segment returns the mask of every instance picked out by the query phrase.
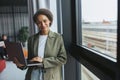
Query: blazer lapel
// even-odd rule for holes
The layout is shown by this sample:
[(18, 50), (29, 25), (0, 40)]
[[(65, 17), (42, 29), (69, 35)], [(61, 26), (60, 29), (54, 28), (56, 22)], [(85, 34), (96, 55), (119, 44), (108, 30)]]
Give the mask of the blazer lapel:
[(38, 50), (39, 38), (39, 32), (35, 37), (33, 47), (34, 45), (33, 49), (34, 47), (34, 56), (38, 56)]
[(53, 32), (51, 30), (48, 35), (48, 36), (45, 47), (44, 57), (47, 57), (47, 54), (51, 52), (51, 43), (55, 43), (53, 41), (55, 40), (53, 40), (55, 36)]

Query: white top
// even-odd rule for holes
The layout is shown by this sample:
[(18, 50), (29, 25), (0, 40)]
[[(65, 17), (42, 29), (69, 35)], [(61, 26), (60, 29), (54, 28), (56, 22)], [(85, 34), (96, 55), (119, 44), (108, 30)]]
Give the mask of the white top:
[(47, 37), (49, 35), (41, 35), (40, 34), (39, 39), (38, 52), (38, 56), (42, 58), (44, 57), (45, 43), (46, 45)]
[(6, 46), (5, 45), (4, 41), (0, 41), (0, 47)]

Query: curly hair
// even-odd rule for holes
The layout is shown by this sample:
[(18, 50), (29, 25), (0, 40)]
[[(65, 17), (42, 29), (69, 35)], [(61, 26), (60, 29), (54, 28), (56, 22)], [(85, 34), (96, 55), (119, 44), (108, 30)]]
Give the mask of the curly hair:
[(51, 11), (47, 9), (40, 9), (34, 14), (33, 19), (33, 20), (36, 24), (37, 20), (37, 17), (41, 14), (47, 16), (50, 21), (51, 21), (50, 25), (50, 27), (53, 21), (53, 15)]

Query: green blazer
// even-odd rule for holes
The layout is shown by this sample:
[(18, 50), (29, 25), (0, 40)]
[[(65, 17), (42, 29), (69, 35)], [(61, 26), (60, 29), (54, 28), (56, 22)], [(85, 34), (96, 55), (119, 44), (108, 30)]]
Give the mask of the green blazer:
[[(48, 37), (46, 42), (44, 56), (43, 63), (45, 72), (44, 70), (44, 80), (62, 80), (62, 71), (61, 69), (62, 65), (66, 63), (67, 58), (66, 51), (65, 49), (63, 40), (62, 35), (59, 34), (51, 31), (49, 31)], [(28, 59), (30, 59), (36, 56), (38, 56), (38, 49), (39, 37), (39, 33), (36, 34), (32, 36), (28, 39)], [(26, 74), (26, 79), (24, 80), (32, 80), (30, 79), (31, 77), (31, 73), (34, 67), (29, 67)]]

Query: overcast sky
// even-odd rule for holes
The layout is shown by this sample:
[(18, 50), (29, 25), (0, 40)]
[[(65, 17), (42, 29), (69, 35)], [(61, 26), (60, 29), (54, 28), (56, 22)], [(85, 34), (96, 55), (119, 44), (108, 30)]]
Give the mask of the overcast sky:
[(117, 20), (117, 0), (82, 0), (82, 18), (84, 21), (88, 21), (92, 22), (96, 21), (94, 22), (98, 21), (102, 21), (103, 19), (106, 20), (110, 21)]

